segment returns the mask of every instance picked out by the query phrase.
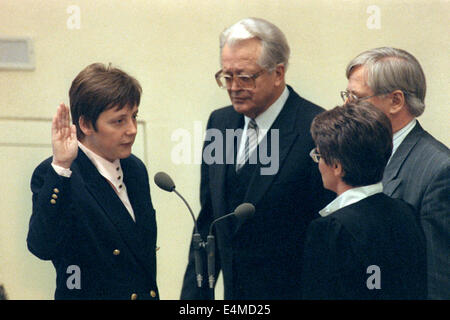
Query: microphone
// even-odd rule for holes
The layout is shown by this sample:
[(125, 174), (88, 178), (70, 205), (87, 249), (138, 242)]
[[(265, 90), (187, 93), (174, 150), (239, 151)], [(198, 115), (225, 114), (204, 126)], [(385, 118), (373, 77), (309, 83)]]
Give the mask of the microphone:
[(231, 216), (235, 216), (238, 220), (243, 221), (249, 218), (253, 215), (255, 211), (255, 207), (250, 203), (242, 203), (231, 213), (225, 215), (216, 219), (211, 223), (209, 231), (209, 235), (207, 237), (207, 242), (206, 246), (207, 254), (208, 279), (210, 289), (214, 289), (215, 277), (215, 238), (212, 232), (213, 230), (213, 226), (218, 222)]
[(174, 190), (175, 190), (175, 185), (173, 181), (169, 175), (164, 172), (159, 172), (155, 174), (154, 179), (154, 180), (157, 185), (157, 186), (166, 191), (171, 192)]
[(211, 223), (209, 231), (209, 235), (212, 235), (212, 231), (214, 226), (217, 222), (227, 218), (234, 215), (241, 222), (249, 218), (254, 214), (255, 210), (255, 208), (253, 204), (249, 203), (241, 203), (234, 211), (234, 212), (227, 214), (216, 219)]
[(197, 223), (194, 215), (191, 208), (187, 202), (184, 198), (175, 188), (176, 188), (174, 183), (170, 176), (167, 173), (163, 172), (159, 172), (155, 174), (154, 179), (155, 184), (160, 188), (166, 191), (170, 192), (174, 192), (180, 197), (187, 207), (193, 219), (195, 227), (195, 232), (198, 233)]
[(157, 172), (154, 177), (154, 181), (157, 186), (162, 189), (169, 192), (174, 192), (180, 197), (187, 207), (193, 219), (194, 223), (194, 229), (193, 240), (192, 238), (194, 252), (195, 266), (197, 285), (199, 288), (202, 286), (203, 278), (203, 270), (202, 261), (200, 253), (200, 248), (205, 245), (198, 231), (197, 222), (191, 208), (187, 202), (181, 194), (177, 192), (174, 182), (168, 174), (164, 172)]

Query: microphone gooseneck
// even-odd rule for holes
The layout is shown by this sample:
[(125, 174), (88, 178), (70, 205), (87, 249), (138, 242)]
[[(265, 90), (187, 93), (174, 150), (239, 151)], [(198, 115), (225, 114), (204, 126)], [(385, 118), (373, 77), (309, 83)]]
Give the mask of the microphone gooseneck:
[(235, 212), (230, 213), (218, 218), (211, 223), (209, 230), (209, 235), (212, 235), (213, 228), (215, 224), (216, 223), (228, 217), (233, 215), (238, 219), (242, 221), (249, 218), (254, 214), (255, 210), (255, 208), (253, 204), (249, 203), (243, 203), (237, 207), (234, 211)]
[(231, 216), (235, 216), (238, 220), (242, 221), (252, 216), (255, 211), (255, 207), (250, 203), (243, 203), (237, 207), (233, 212), (220, 217), (216, 219), (210, 224), (209, 233), (206, 244), (202, 239), (200, 233), (198, 232), (197, 221), (190, 206), (183, 196), (177, 191), (174, 182), (168, 174), (164, 172), (159, 172), (155, 174), (154, 179), (155, 184), (160, 188), (168, 192), (174, 192), (185, 204), (189, 211), (194, 222), (194, 232), (192, 240), (192, 245), (195, 263), (195, 270), (197, 286), (202, 288), (203, 276), (203, 269), (201, 253), (200, 249), (206, 249), (207, 253), (208, 283), (214, 298), (215, 272), (215, 238), (213, 234), (213, 228), (216, 223)]
[(215, 238), (213, 234), (213, 226), (218, 222), (231, 216), (234, 216), (238, 219), (242, 221), (252, 216), (255, 212), (255, 208), (253, 204), (249, 203), (244, 203), (235, 208), (234, 212), (230, 213), (218, 218), (211, 223), (209, 231), (209, 235), (207, 237), (207, 242), (206, 246), (207, 254), (208, 279), (209, 288), (213, 290), (215, 283)]
[(189, 211), (194, 222), (194, 225), (195, 233), (198, 233), (197, 221), (196, 220), (192, 210), (188, 203), (184, 198), (177, 190), (173, 189), (173, 192), (179, 196), (186, 205)]
[(180, 197), (187, 207), (189, 211), (194, 222), (194, 231), (192, 243), (194, 251), (195, 266), (197, 286), (202, 288), (203, 276), (203, 269), (201, 256), (200, 251), (201, 248), (204, 247), (204, 243), (198, 231), (197, 222), (194, 215), (192, 210), (188, 203), (185, 199), (176, 189), (174, 182), (168, 174), (164, 172), (159, 172), (154, 176), (154, 180), (157, 186), (166, 191), (171, 192), (173, 191), (178, 197)]
[(173, 191), (184, 202), (188, 209), (194, 222), (195, 233), (198, 233), (197, 223), (195, 217), (191, 208), (188, 203), (182, 195), (177, 191), (174, 183), (170, 176), (167, 173), (163, 172), (159, 172), (155, 174), (154, 179), (156, 185), (160, 188), (166, 191), (171, 192)]

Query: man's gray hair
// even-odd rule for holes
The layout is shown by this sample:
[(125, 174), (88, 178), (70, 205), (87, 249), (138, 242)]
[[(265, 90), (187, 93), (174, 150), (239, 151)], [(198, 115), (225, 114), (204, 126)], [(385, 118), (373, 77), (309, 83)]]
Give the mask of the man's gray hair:
[(348, 65), (345, 73), (348, 79), (356, 67), (365, 66), (367, 74), (367, 84), (375, 94), (387, 94), (399, 89), (404, 93), (408, 109), (411, 114), (416, 117), (420, 116), (424, 112), (425, 106), (426, 82), (424, 73), (417, 59), (412, 55), (404, 50), (390, 47), (382, 47), (363, 52), (353, 59)]
[(257, 18), (246, 18), (241, 20), (223, 31), (220, 36), (220, 53), (227, 43), (230, 47), (240, 41), (255, 38), (260, 39), (262, 46), (262, 51), (258, 63), (261, 67), (271, 71), (279, 64), (283, 64), (287, 70), (290, 52), (290, 49), (285, 36), (279, 28), (273, 24), (263, 19)]

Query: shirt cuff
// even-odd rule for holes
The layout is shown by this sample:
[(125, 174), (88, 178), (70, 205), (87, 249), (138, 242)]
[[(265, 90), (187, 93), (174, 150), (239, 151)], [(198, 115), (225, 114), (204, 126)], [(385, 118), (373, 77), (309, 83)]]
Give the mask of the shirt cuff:
[(60, 166), (56, 165), (52, 163), (51, 164), (56, 173), (61, 176), (69, 178), (71, 177), (72, 171), (69, 169), (64, 168)]

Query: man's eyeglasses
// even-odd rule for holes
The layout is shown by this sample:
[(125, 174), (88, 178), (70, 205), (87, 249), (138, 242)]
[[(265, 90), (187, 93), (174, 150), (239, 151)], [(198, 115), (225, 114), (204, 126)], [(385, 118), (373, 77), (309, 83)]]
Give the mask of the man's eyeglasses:
[(352, 93), (347, 90), (346, 91), (342, 91), (341, 90), (340, 95), (344, 102), (348, 102), (347, 101), (354, 103), (368, 99), (382, 94), (377, 94), (369, 96), (361, 97), (359, 97)]
[(255, 79), (264, 73), (265, 70), (261, 70), (253, 75), (246, 75), (244, 74), (240, 75), (236, 75), (224, 74), (222, 70), (219, 70), (215, 75), (216, 82), (220, 88), (230, 90), (233, 84), (233, 80), (235, 80), (238, 87), (242, 89), (253, 89), (256, 87), (255, 83)]
[(319, 161), (321, 157), (320, 153), (317, 150), (317, 148), (315, 148), (311, 150), (310, 154), (309, 154), (311, 158), (312, 158), (314, 162), (319, 163)]

